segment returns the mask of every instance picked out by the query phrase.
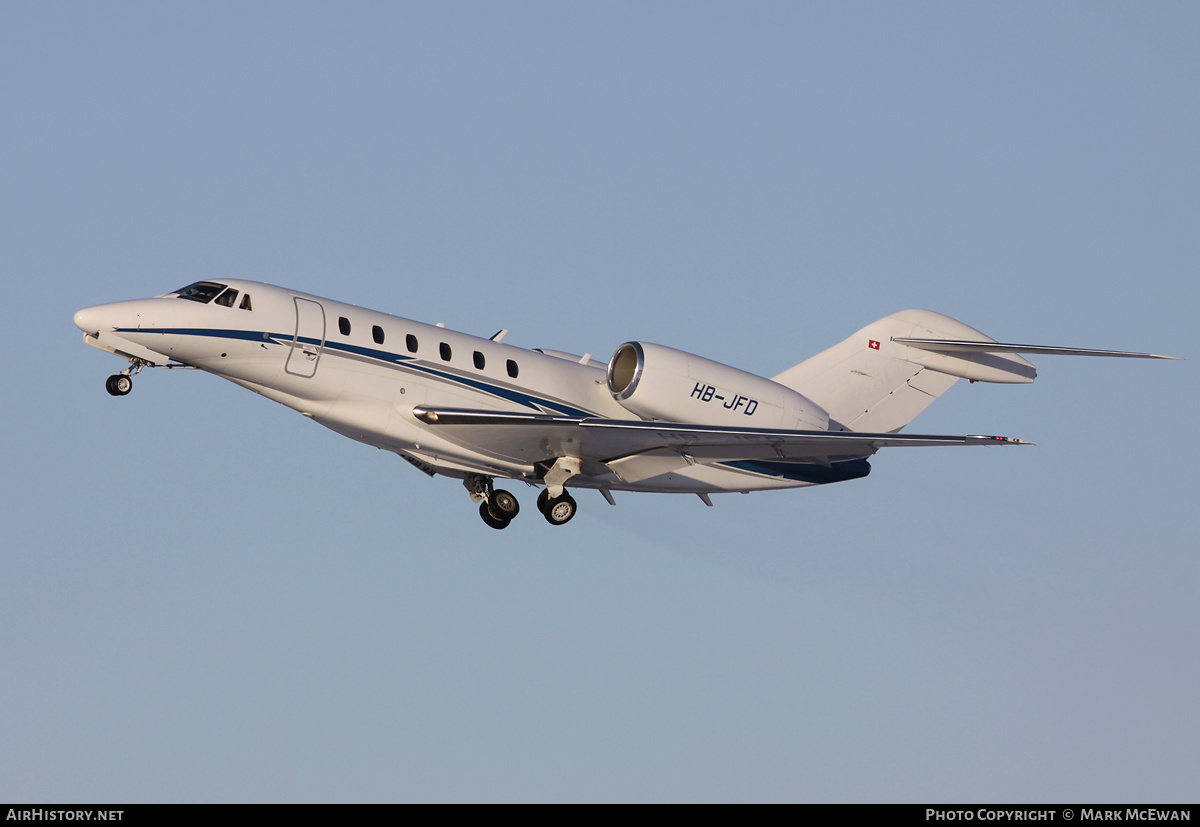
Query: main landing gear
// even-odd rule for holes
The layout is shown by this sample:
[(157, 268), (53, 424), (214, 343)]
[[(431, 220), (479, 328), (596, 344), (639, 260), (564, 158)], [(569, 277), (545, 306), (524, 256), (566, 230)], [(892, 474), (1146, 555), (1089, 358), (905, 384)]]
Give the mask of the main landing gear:
[(464, 483), (473, 501), (479, 502), (479, 513), (485, 524), (496, 529), (506, 528), (519, 511), (519, 503), (514, 495), (504, 489), (494, 489), (492, 478), (481, 475), (473, 474), (464, 478)]
[(538, 496), (537, 505), (545, 518), (551, 525), (562, 525), (568, 522), (576, 515), (577, 505), (573, 497), (564, 489), (559, 497), (555, 498), (551, 497), (548, 489), (544, 489)]
[[(520, 511), (519, 504), (515, 496), (509, 491), (494, 488), (492, 478), (481, 475), (470, 475), (464, 481), (464, 485), (470, 493), (472, 500), (479, 502), (479, 514), (484, 523), (494, 529), (505, 529)], [(574, 517), (577, 510), (576, 500), (563, 489), (558, 497), (551, 497), (548, 490), (543, 490), (537, 500), (537, 506), (547, 521), (552, 525), (563, 525)]]
[(486, 499), (480, 502), (479, 513), (484, 522), (489, 526), (496, 529), (506, 528), (519, 511), (519, 504), (515, 496), (506, 490), (494, 489)]

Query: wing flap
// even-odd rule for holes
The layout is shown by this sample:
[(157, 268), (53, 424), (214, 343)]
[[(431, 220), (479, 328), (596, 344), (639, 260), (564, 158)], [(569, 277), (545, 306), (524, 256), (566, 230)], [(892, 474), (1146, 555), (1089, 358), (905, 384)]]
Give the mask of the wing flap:
[(609, 460), (605, 465), (623, 481), (627, 483), (632, 483), (672, 472), (689, 464), (689, 458), (694, 463), (694, 459), (676, 450), (668, 448), (662, 448)]
[(474, 450), (506, 460), (530, 465), (563, 456), (584, 456), (581, 445), (584, 435), (579, 425), (582, 418), (543, 414), (418, 406), (413, 409), (414, 416), (421, 421), (437, 428), (439, 434)]
[(690, 424), (616, 420), (584, 419), (579, 423), (585, 434), (585, 443), (594, 449), (606, 449), (617, 455), (622, 448), (640, 450), (667, 448), (685, 451), (698, 462), (724, 462), (742, 459), (775, 459), (816, 462), (826, 460), (866, 457), (885, 447), (1030, 444), (1018, 439), (996, 436), (970, 435), (877, 434), (848, 431), (839, 432), (733, 428)]

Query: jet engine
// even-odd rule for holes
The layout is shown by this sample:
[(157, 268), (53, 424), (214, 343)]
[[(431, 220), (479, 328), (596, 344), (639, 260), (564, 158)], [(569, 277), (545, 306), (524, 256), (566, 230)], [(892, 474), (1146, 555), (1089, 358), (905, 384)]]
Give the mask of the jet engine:
[(607, 385), (615, 400), (628, 410), (643, 419), (697, 424), (768, 429), (828, 430), (828, 415), (820, 406), (798, 393), (768, 379), (676, 349), (644, 342), (627, 342), (618, 347), (608, 362)]

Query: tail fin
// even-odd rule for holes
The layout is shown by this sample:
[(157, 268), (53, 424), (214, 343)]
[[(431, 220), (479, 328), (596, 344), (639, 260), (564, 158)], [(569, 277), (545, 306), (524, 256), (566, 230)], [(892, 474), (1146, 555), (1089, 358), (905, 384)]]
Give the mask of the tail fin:
[[(899, 432), (959, 378), (998, 383), (1030, 383), (1037, 377), (1034, 366), (1010, 350), (1020, 347), (1000, 345), (977, 330), (947, 316), (928, 310), (905, 310), (872, 323), (844, 341), (774, 377), (775, 381), (800, 393), (827, 409), (833, 428), (880, 433)], [(993, 343), (1004, 349), (999, 352), (970, 346), (975, 343)], [(945, 342), (958, 343), (959, 349), (932, 349)], [(905, 339), (921, 339), (921, 344), (896, 341)]]

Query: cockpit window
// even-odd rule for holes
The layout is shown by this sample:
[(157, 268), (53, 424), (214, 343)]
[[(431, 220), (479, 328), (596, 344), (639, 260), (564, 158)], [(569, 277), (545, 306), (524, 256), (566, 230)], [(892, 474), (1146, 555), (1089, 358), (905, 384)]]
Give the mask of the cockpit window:
[(233, 307), (239, 292), (231, 288), (228, 289), (217, 298), (215, 302), (216, 304), (228, 307)]
[(226, 285), (212, 282), (201, 281), (192, 284), (178, 291), (178, 297), (185, 299), (202, 303), (208, 303), (226, 288)]

